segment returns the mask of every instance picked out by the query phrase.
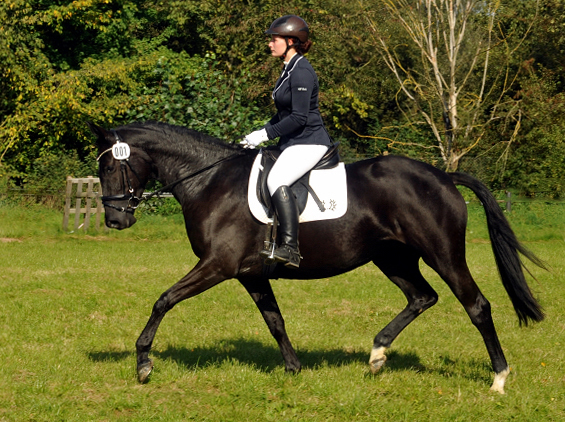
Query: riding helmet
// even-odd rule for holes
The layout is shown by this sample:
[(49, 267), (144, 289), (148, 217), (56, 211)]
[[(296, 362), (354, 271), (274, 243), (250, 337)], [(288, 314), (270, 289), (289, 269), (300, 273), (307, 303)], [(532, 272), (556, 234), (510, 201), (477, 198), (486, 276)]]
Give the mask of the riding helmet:
[(307, 23), (301, 18), (295, 15), (287, 15), (274, 20), (265, 33), (269, 35), (278, 35), (284, 37), (293, 37), (298, 39), (302, 43), (308, 42), (309, 30)]

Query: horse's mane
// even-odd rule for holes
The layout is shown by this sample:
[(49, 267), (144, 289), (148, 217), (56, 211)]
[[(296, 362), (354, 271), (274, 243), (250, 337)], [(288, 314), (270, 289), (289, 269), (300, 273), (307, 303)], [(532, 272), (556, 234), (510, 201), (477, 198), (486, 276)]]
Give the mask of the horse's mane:
[(235, 149), (239, 150), (241, 149), (238, 145), (229, 143), (213, 136), (185, 127), (157, 121), (146, 121), (142, 122), (134, 122), (117, 129), (136, 129), (144, 131), (155, 132), (159, 134), (161, 139), (165, 139), (175, 144), (185, 144), (189, 139), (193, 147), (195, 142), (206, 148), (217, 148), (230, 150)]

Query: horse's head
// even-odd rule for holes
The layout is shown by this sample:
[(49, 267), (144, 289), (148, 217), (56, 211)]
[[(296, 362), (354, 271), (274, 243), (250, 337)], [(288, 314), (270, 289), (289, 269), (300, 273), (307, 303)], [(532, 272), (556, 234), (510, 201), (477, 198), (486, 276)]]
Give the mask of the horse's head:
[[(102, 199), (105, 210), (105, 222), (108, 227), (121, 230), (132, 226), (136, 221), (134, 213), (142, 197), (145, 186), (151, 173), (150, 158), (143, 150), (137, 147), (129, 140), (123, 138), (124, 133), (116, 131), (109, 131), (88, 122), (91, 131), (98, 137), (97, 143), (98, 149), (99, 175), (103, 195)], [(127, 144), (131, 153), (127, 159), (116, 159), (112, 148), (118, 141)]]

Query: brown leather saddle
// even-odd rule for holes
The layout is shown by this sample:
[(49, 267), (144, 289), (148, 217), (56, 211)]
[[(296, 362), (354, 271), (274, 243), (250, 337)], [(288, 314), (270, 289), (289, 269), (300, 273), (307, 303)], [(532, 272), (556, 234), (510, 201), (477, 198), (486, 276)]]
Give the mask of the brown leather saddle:
[[(267, 147), (261, 149), (262, 154), (261, 169), (259, 173), (256, 192), (259, 200), (268, 210), (267, 215), (272, 218), (274, 209), (271, 203), (271, 197), (267, 185), (267, 178), (269, 173), (281, 152), (277, 147)], [(304, 211), (309, 193), (316, 203), (322, 212), (325, 211), (325, 207), (316, 194), (310, 185), (309, 181), (310, 175), (310, 170), (290, 187), (296, 198), (300, 214)], [(340, 161), (338, 149), (339, 142), (332, 145), (321, 159), (312, 170), (329, 169), (337, 167)]]

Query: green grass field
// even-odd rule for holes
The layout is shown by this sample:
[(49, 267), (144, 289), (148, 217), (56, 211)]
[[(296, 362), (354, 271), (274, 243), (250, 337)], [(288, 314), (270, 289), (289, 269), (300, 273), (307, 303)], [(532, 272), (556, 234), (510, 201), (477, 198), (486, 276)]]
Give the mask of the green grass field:
[(407, 328), (392, 345), (385, 368), (376, 377), (369, 373), (367, 362), (374, 335), (406, 305), (402, 293), (375, 268), (369, 265), (336, 278), (311, 281), (274, 280), (273, 286), (303, 368), (299, 375), (286, 375), (278, 348), (251, 299), (234, 279), (176, 306), (163, 321), (153, 346), (154, 372), (149, 384), (141, 385), (136, 381), (134, 344), (160, 294), (192, 268), (196, 261), (185, 235), (181, 217), (144, 216), (132, 229), (106, 234), (62, 233), (62, 214), (38, 208), (0, 207), (0, 358), (0, 421), (439, 421), (565, 421), (565, 207), (556, 206), (517, 207), (509, 217), (519, 237), (552, 268), (549, 272), (529, 266), (537, 280), (530, 279), (530, 285), (544, 307), (548, 318), (541, 323), (521, 329), (497, 274), (479, 205), (471, 205), (467, 258), (474, 277), (491, 303), (499, 336), (512, 370), (503, 396), (489, 391), (493, 376), (484, 343), (452, 294), (436, 274), (424, 267), (424, 273), (440, 296), (440, 302)]

